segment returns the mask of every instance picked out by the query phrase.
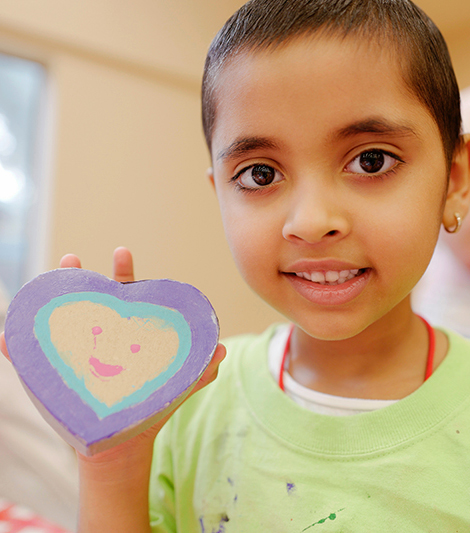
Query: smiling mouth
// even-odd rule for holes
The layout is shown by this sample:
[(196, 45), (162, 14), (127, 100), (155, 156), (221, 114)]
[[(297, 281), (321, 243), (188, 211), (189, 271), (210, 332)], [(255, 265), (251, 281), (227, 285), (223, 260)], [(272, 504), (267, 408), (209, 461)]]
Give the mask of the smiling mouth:
[(103, 363), (98, 359), (94, 357), (90, 357), (89, 360), (90, 365), (93, 367), (92, 373), (98, 377), (112, 377), (118, 375), (125, 370), (122, 366), (118, 365), (111, 365)]
[(359, 276), (367, 270), (365, 267), (361, 269), (354, 269), (337, 271), (335, 270), (306, 272), (295, 272), (290, 274), (320, 285), (329, 286), (335, 286), (340, 285)]

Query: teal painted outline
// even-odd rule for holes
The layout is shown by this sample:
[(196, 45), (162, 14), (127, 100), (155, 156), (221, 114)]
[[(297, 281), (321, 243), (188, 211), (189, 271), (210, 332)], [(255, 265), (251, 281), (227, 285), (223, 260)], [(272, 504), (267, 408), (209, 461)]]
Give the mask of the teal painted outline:
[[(89, 291), (85, 292), (69, 293), (55, 298), (39, 309), (35, 317), (34, 333), (44, 353), (70, 389), (74, 390), (94, 411), (100, 419), (144, 401), (154, 392), (163, 385), (174, 375), (178, 372), (186, 360), (191, 348), (191, 333), (190, 326), (179, 311), (162, 306), (145, 302), (127, 302), (109, 294)], [(147, 382), (138, 390), (132, 393), (110, 407), (96, 398), (86, 387), (83, 379), (78, 377), (70, 366), (65, 363), (58, 353), (51, 339), (49, 320), (52, 313), (56, 308), (82, 301), (86, 301), (108, 307), (115, 311), (123, 318), (135, 317), (142, 318), (153, 318), (165, 321), (165, 327), (173, 327), (178, 334), (179, 344), (177, 354), (166, 370), (152, 380)]]

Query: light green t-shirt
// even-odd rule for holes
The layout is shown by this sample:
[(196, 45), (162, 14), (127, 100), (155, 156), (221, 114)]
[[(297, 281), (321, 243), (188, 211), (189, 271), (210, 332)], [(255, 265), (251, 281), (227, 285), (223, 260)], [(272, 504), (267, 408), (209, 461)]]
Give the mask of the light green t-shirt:
[(450, 351), (436, 371), (417, 391), (395, 404), (373, 412), (346, 417), (319, 415), (297, 405), (280, 390), (268, 370), (268, 347), (274, 328), (259, 336), (242, 336), (227, 340), (228, 355), (221, 367), (217, 380), (186, 402), (171, 419), (157, 438), (150, 487), (151, 522), (153, 532), (206, 533), (353, 533), (461, 533), (470, 532), (470, 342), (449, 331)]

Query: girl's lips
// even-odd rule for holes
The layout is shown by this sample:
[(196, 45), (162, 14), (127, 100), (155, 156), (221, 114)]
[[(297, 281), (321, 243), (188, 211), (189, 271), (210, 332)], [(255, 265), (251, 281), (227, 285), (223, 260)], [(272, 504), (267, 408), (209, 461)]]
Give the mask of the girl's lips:
[(333, 306), (346, 304), (355, 299), (363, 290), (369, 281), (371, 269), (367, 268), (365, 269), (360, 269), (355, 277), (338, 284), (323, 284), (311, 281), (294, 273), (285, 273), (287, 278), (297, 292), (306, 299), (313, 303), (324, 306)]

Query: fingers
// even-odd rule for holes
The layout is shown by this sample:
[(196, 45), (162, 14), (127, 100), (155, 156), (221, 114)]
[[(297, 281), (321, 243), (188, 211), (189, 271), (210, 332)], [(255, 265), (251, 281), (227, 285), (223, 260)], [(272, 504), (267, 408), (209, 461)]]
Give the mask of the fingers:
[[(134, 281), (133, 259), (132, 255), (128, 249), (123, 247), (119, 247), (114, 251), (113, 262), (113, 276), (116, 281), (121, 282)], [(60, 268), (81, 268), (81, 263), (79, 258), (73, 254), (68, 254), (63, 256), (60, 262)]]
[(3, 331), (0, 335), (0, 349), (3, 354), (7, 359), (11, 361), (10, 357), (9, 356), (5, 340), (5, 339)]
[(60, 268), (81, 268), (81, 264), (80, 260), (76, 255), (72, 254), (67, 254), (62, 257), (60, 261)]
[(219, 343), (210, 363), (200, 379), (194, 388), (192, 392), (196, 392), (215, 380), (218, 374), (219, 365), (224, 359), (226, 355), (226, 347)]
[(113, 276), (116, 281), (123, 282), (130, 281), (134, 281), (134, 275), (133, 262), (132, 255), (128, 249), (124, 247), (119, 247), (114, 251), (113, 262)]

